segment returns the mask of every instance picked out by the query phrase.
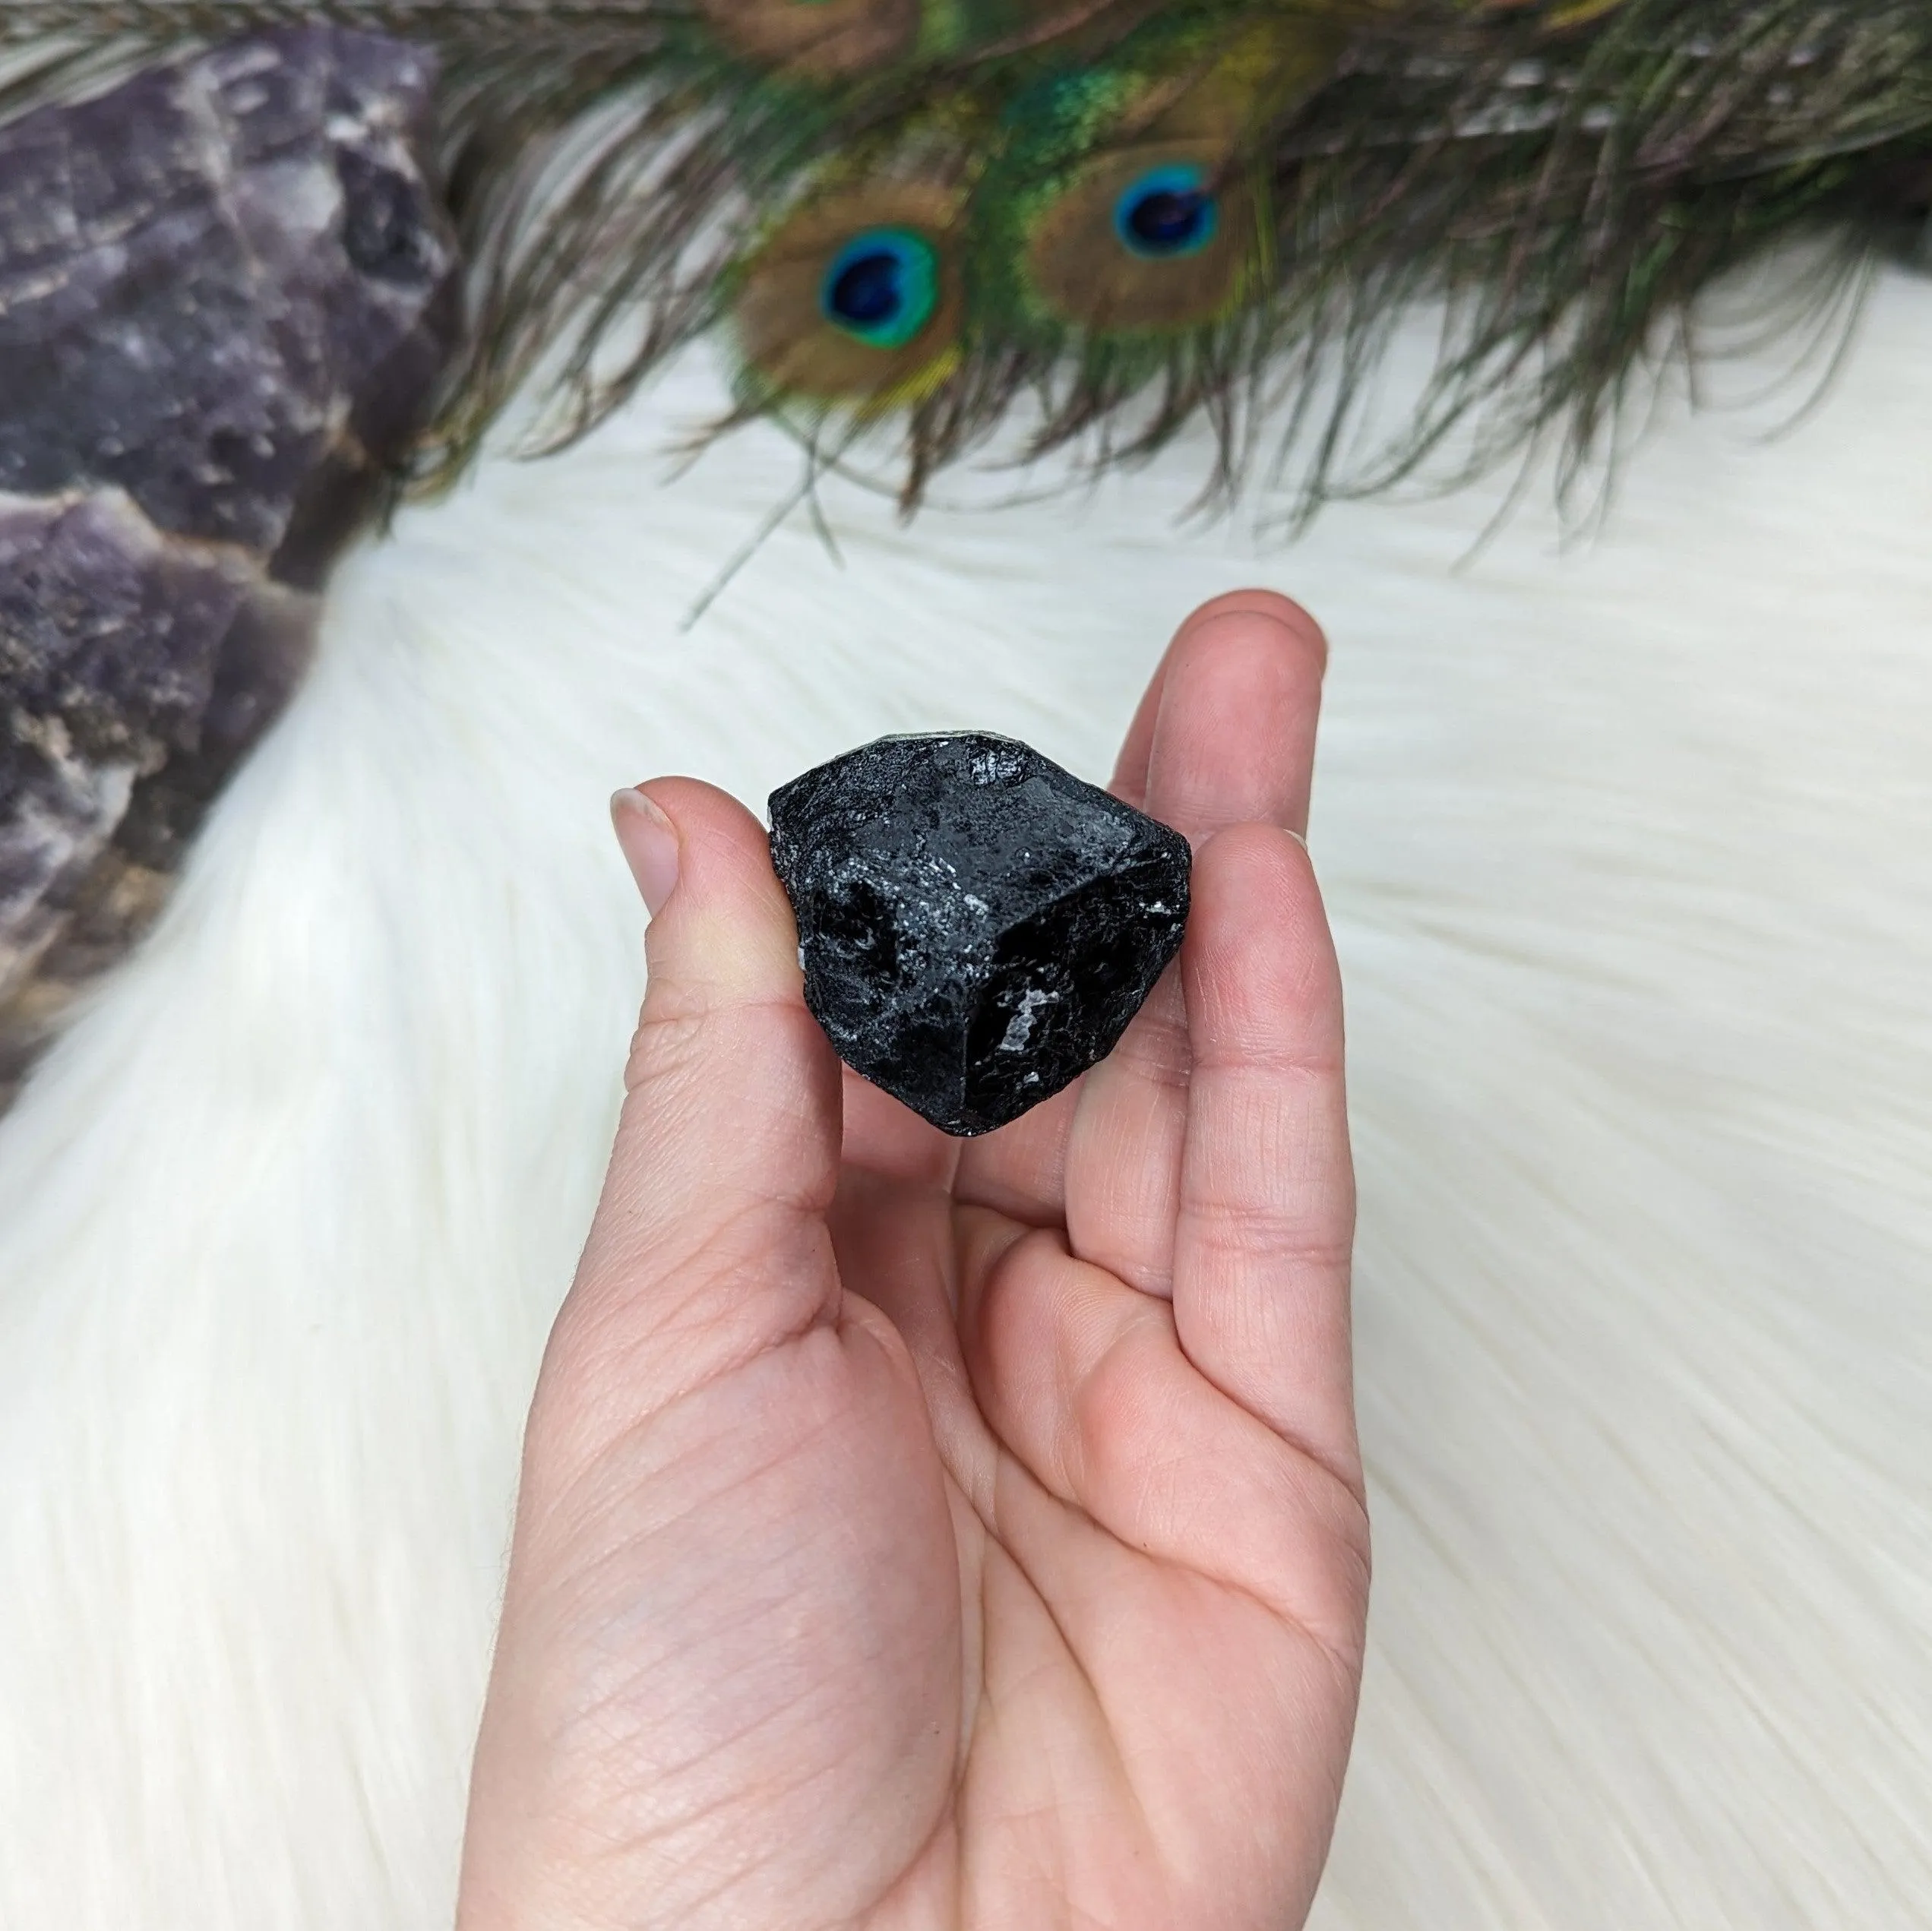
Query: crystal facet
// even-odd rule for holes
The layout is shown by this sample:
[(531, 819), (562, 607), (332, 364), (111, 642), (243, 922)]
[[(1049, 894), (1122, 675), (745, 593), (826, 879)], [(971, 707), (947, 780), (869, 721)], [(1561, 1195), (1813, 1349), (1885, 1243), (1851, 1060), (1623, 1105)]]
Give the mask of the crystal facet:
[(810, 771), (773, 793), (770, 801), (773, 860), (797, 916), (807, 1003), (846, 1063), (947, 1133), (969, 1136), (1001, 1127), (1062, 1088), (1110, 1051), (1179, 947), (1187, 912), (1191, 852), (1185, 839), (1013, 740), (979, 732), (885, 738)]

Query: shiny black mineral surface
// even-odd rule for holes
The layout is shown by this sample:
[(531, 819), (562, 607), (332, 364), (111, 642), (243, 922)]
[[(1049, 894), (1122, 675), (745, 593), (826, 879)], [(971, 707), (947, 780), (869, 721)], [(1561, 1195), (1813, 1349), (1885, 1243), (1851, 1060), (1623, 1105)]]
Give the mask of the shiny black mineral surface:
[(950, 1133), (969, 1136), (1001, 1127), (1062, 1088), (1110, 1051), (1179, 947), (1188, 907), (1191, 849), (1184, 838), (1012, 740), (980, 733), (885, 738), (808, 772), (771, 795), (773, 859), (797, 916), (807, 1002), (846, 1063)]

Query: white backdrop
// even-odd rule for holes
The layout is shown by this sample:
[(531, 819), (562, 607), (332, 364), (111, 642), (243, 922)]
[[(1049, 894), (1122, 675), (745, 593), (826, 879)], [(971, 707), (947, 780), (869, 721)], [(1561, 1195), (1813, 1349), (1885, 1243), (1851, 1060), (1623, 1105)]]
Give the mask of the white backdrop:
[(0, 1925), (11, 1931), (416, 1931), (447, 1922), (468, 1747), (487, 1657), (523, 1405), (591, 1205), (640, 982), (640, 912), (606, 826), (610, 790), (665, 770), (699, 773), (747, 797), (879, 731), (969, 723), (1010, 731), (1096, 777), (1170, 629), (1195, 600), (1246, 580), (1288, 589), (1325, 621), (1335, 646), (1312, 839), (1344, 953), (1362, 1191), (1358, 1356), (1379, 1560), (1366, 1703), (1320, 1931), (1905, 1931), (1932, 1918), (1932, 282), (1888, 281), (1831, 397), (1788, 437), (1764, 441), (1765, 416), (1666, 414), (1633, 463), (1606, 534), (1564, 555), (1539, 498), (1472, 558), (1494, 498), (1333, 511), (1299, 547), (1258, 550), (1242, 525), (1178, 528), (1203, 458), (1194, 446), (1082, 499), (894, 520), (874, 497), (829, 489), (840, 562), (795, 517), (688, 634), (678, 621), (795, 475), (786, 444), (749, 434), (666, 488), (668, 441), (716, 400), (695, 358), (586, 446), (542, 465), (496, 463), (344, 569), (312, 682), (219, 807), (162, 930), (96, 1003), (0, 1128)]

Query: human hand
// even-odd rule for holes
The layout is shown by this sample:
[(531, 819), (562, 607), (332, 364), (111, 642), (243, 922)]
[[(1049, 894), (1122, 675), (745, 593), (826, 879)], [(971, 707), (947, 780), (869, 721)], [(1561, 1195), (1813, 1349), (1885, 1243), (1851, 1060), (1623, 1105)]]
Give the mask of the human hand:
[(1310, 620), (1280, 598), (1243, 592), (1197, 611), (1178, 635), (1130, 730), (1114, 789), (1196, 840), (1191, 915), (1183, 950), (1112, 1055), (1067, 1092), (984, 1139), (953, 1142), (841, 1068), (802, 1002), (792, 918), (752, 817), (708, 786), (664, 779), (619, 804), (619, 835), (650, 902), (650, 980), (605, 1194), (535, 1395), (500, 1639), (473, 1770), (460, 1931), (704, 1931), (704, 1926), (1285, 1931), (1309, 1907), (1338, 1805), (1359, 1681), (1369, 1558), (1351, 1393), (1347, 1281), (1352, 1218), (1337, 972), (1314, 880), (1302, 845), (1323, 648)]

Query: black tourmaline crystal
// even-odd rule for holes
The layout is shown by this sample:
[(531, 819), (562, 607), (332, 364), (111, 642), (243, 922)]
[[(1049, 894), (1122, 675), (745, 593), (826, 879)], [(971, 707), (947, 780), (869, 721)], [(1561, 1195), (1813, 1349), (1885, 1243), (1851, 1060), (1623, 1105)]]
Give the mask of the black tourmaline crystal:
[(966, 733), (886, 738), (810, 771), (773, 793), (770, 801), (773, 858), (798, 918), (807, 1003), (846, 1063), (948, 1133), (969, 1136), (999, 1127), (1060, 1089), (1110, 1051), (1180, 945), (1187, 909), (1191, 855), (1185, 839), (1009, 738)]

